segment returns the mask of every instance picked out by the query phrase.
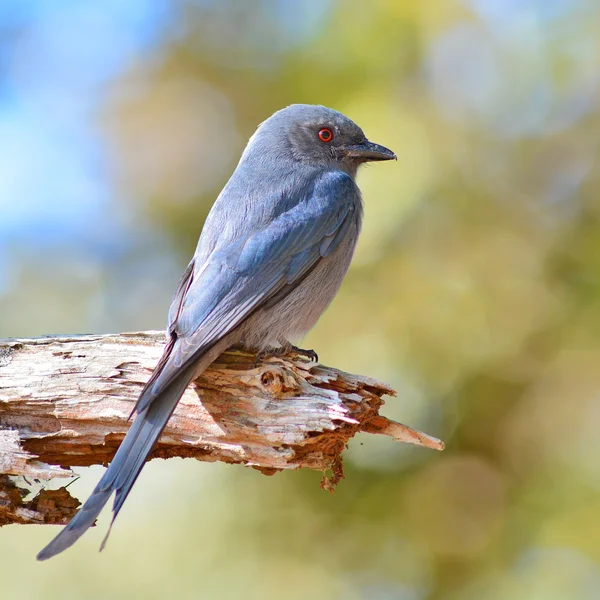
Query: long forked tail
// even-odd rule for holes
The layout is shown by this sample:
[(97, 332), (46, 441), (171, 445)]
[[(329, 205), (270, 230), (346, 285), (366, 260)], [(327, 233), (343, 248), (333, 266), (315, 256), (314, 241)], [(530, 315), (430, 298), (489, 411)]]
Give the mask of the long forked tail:
[[(117, 451), (110, 465), (91, 495), (77, 514), (65, 528), (37, 555), (37, 560), (46, 560), (60, 553), (75, 543), (95, 521), (112, 494), (116, 492), (111, 527), (155, 444), (184, 392), (194, 376), (194, 370), (189, 368), (184, 370), (138, 413), (126, 436)], [(103, 548), (110, 532), (110, 527), (101, 547)], [(151, 392), (147, 387), (142, 394)]]

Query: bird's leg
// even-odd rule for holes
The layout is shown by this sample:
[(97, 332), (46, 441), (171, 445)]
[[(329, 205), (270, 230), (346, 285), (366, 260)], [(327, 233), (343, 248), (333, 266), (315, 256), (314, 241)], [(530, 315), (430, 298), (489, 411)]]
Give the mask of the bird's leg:
[(290, 352), (294, 352), (303, 356), (314, 362), (318, 362), (318, 354), (313, 350), (306, 350), (298, 347), (285, 340), (280, 340), (280, 346), (261, 351), (257, 353), (256, 362), (259, 362), (265, 358), (282, 356)]
[(313, 362), (319, 362), (318, 354), (312, 349), (303, 349), (298, 347), (294, 345), (290, 345), (290, 350), (295, 352), (306, 357)]

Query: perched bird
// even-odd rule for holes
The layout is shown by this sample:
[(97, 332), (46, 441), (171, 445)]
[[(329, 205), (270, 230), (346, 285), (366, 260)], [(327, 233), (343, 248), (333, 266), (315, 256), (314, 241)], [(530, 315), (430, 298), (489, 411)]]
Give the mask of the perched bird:
[(361, 228), (362, 200), (354, 179), (360, 164), (397, 158), (393, 152), (367, 140), (361, 128), (344, 115), (327, 107), (297, 104), (278, 111), (260, 125), (247, 144), (237, 168), (215, 202), (207, 218), (194, 255), (174, 295), (168, 318), (168, 339), (164, 352), (133, 409), (136, 417), (104, 475), (77, 515), (36, 557), (43, 561), (69, 548), (91, 526), (112, 494), (116, 492), (111, 527), (143, 466), (187, 386), (227, 348), (237, 344), (258, 351), (291, 347), (290, 341), (306, 335), (336, 295), (349, 266)]

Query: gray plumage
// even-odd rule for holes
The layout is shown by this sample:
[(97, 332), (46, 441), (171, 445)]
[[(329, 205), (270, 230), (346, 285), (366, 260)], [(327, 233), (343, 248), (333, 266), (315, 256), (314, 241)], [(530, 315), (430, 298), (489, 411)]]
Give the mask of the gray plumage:
[(194, 256), (182, 278), (169, 311), (168, 340), (163, 355), (134, 408), (135, 420), (98, 485), (73, 520), (38, 554), (38, 560), (46, 560), (71, 546), (93, 523), (114, 491), (115, 497), (111, 527), (144, 464), (188, 384), (227, 348), (237, 343), (254, 350), (285, 347), (308, 332), (333, 299), (350, 264), (362, 222), (362, 200), (354, 179), (361, 162), (395, 159), (393, 152), (368, 141), (359, 127), (339, 112), (321, 106), (293, 105), (276, 113), (260, 125), (250, 140), (235, 171), (217, 199), (207, 219)]

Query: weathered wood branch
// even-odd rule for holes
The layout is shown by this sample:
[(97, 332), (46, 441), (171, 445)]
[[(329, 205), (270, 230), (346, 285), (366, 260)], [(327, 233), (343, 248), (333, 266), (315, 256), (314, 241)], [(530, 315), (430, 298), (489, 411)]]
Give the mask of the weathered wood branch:
[[(129, 427), (128, 416), (161, 353), (165, 339), (162, 331), (111, 335), (89, 335), (0, 340), (0, 523), (64, 523), (74, 514), (79, 503), (65, 490), (42, 490), (31, 502), (23, 501), (24, 492), (8, 476), (38, 479), (73, 476), (70, 467), (109, 463)], [(330, 490), (343, 476), (341, 454), (349, 439), (360, 431), (391, 436), (395, 440), (442, 450), (441, 441), (378, 415), (385, 394), (396, 395), (390, 387), (366, 377), (348, 374), (313, 362), (299, 354), (262, 358), (243, 351), (227, 351), (187, 390), (150, 458), (193, 457), (202, 460), (245, 464), (270, 475), (281, 469), (309, 468), (333, 473), (321, 485)]]

